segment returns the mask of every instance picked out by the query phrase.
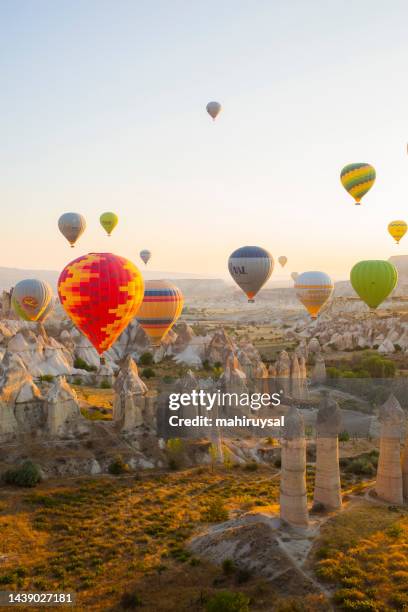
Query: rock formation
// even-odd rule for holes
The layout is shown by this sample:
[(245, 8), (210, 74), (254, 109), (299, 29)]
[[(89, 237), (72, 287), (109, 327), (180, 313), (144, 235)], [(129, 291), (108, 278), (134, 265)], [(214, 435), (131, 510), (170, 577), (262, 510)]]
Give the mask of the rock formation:
[(338, 509), (342, 506), (339, 463), (338, 440), (338, 435), (341, 425), (341, 410), (336, 402), (325, 395), (320, 403), (317, 416), (316, 429), (317, 434), (316, 441), (316, 470), (314, 496), (314, 505), (322, 504), (325, 509), (332, 510)]
[(282, 520), (292, 525), (297, 526), (304, 527), (308, 526), (307, 491), (306, 486), (306, 443), (303, 418), (297, 408), (292, 406), (285, 418), (285, 425), (281, 440), (281, 472), (280, 495), (280, 516)]
[(147, 387), (138, 375), (138, 368), (131, 356), (128, 356), (125, 361), (120, 371), (114, 386), (115, 394), (113, 406), (113, 419), (122, 430), (130, 430), (140, 427), (145, 423), (146, 409), (148, 408)]
[(376, 489), (378, 497), (392, 504), (403, 504), (403, 499), (402, 468), (401, 467), (400, 446), (401, 434), (404, 423), (404, 413), (398, 401), (392, 394), (381, 408), (379, 418), (381, 423), (380, 452), (377, 472)]
[(405, 442), (405, 446), (403, 455), (402, 460), (402, 468), (403, 488), (403, 497), (406, 503), (408, 503), (408, 437), (407, 435)]
[(86, 423), (81, 415), (77, 397), (75, 392), (68, 384), (63, 376), (57, 378), (46, 397), (46, 413), (48, 434), (53, 437), (65, 436), (69, 433), (80, 430), (85, 432), (87, 429)]

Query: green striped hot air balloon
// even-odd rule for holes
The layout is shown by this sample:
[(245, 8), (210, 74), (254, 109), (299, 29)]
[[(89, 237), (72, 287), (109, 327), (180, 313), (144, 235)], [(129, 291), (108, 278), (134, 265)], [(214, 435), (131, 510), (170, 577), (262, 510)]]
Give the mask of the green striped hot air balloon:
[(352, 163), (345, 166), (342, 170), (340, 176), (341, 183), (346, 190), (354, 199), (356, 205), (360, 204), (361, 198), (370, 190), (374, 183), (376, 178), (376, 171), (372, 165), (365, 163)]
[(359, 296), (371, 309), (375, 309), (386, 299), (396, 286), (398, 279), (398, 272), (394, 265), (387, 261), (381, 260), (367, 260), (358, 262), (352, 269), (350, 275), (350, 280), (354, 289)]

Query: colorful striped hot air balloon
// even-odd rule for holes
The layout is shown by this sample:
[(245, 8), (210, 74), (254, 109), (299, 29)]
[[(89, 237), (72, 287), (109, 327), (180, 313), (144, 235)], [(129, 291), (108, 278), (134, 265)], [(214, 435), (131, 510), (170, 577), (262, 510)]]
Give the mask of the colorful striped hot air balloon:
[(143, 301), (136, 318), (139, 323), (149, 337), (153, 346), (159, 345), (161, 340), (168, 332), (176, 322), (181, 315), (184, 303), (184, 298), (180, 290), (171, 282), (164, 280), (151, 280), (145, 282), (145, 288)]
[(332, 280), (326, 273), (318, 271), (309, 271), (301, 274), (296, 278), (294, 287), (299, 300), (305, 307), (309, 313), (312, 319), (316, 319), (321, 309), (329, 299), (333, 291), (334, 286)]
[(372, 309), (376, 309), (389, 295), (395, 287), (398, 281), (398, 272), (394, 265), (387, 261), (383, 260), (367, 260), (358, 262), (352, 269), (350, 275), (350, 280), (354, 289), (361, 299)]
[(261, 247), (253, 246), (244, 246), (234, 251), (230, 256), (228, 262), (229, 272), (234, 280), (247, 296), (249, 302), (255, 302), (254, 297), (271, 276), (274, 266), (274, 262), (270, 253)]
[(372, 165), (365, 163), (353, 163), (345, 166), (341, 171), (340, 178), (343, 186), (346, 190), (355, 200), (355, 204), (360, 204), (361, 198), (370, 190), (374, 183), (376, 178), (376, 171)]
[(58, 283), (58, 291), (61, 303), (68, 315), (81, 332), (87, 337), (100, 354), (109, 349), (131, 320), (135, 317), (143, 298), (144, 284), (142, 276), (137, 267), (127, 259), (110, 253), (91, 253), (80, 257), (69, 263), (61, 273)]
[(36, 279), (26, 279), (16, 284), (12, 292), (12, 306), (17, 315), (22, 319), (28, 321), (38, 321), (43, 313), (47, 308), (52, 298), (52, 290), (50, 286), (47, 282)]
[(112, 232), (118, 223), (119, 220), (117, 215), (115, 213), (111, 212), (104, 212), (100, 217), (100, 222), (102, 226), (106, 231), (108, 236), (110, 236)]
[(407, 231), (408, 227), (406, 222), (402, 220), (397, 220), (390, 222), (388, 226), (388, 230), (390, 234), (395, 240), (397, 244), (398, 244)]

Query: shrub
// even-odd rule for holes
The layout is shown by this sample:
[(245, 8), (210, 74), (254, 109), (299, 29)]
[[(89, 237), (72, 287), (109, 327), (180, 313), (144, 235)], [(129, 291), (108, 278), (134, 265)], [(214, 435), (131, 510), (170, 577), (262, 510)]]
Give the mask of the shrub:
[(82, 380), (80, 378), (76, 378), (75, 380), (74, 378), (74, 384), (78, 386), (81, 386), (82, 384)]
[(151, 366), (153, 363), (153, 357), (152, 353), (148, 352), (144, 352), (139, 359), (139, 364), (143, 366)]
[(122, 597), (120, 603), (122, 608), (126, 610), (131, 610), (139, 607), (142, 606), (142, 602), (139, 595), (135, 592), (131, 593), (127, 592), (122, 595)]
[(207, 371), (209, 371), (211, 368), (210, 364), (208, 359), (205, 359), (202, 364), (203, 365), (203, 369)]
[(222, 568), (224, 573), (226, 574), (230, 574), (234, 572), (235, 570), (235, 565), (232, 559), (228, 558), (226, 558), (222, 563)]
[(338, 440), (341, 442), (346, 442), (350, 440), (350, 436), (348, 432), (346, 431), (341, 431), (338, 436)]
[(168, 456), (169, 464), (169, 468), (172, 470), (176, 470), (183, 466), (184, 458), (184, 452), (185, 448), (183, 440), (179, 438), (170, 438), (166, 444), (166, 448)]
[(254, 461), (253, 461), (246, 463), (244, 469), (248, 471), (257, 471), (259, 466), (257, 465), (259, 464)]
[(76, 357), (74, 361), (74, 368), (79, 369), (81, 369), (89, 372), (93, 372), (97, 371), (97, 367), (89, 364), (86, 361), (79, 357)]
[(108, 468), (109, 473), (113, 475), (119, 475), (127, 473), (130, 469), (128, 464), (124, 462), (123, 458), (119, 455), (110, 463), (110, 464)]
[(165, 384), (172, 384), (174, 381), (175, 380), (174, 377), (167, 375), (162, 378), (164, 379), (162, 379)]
[(155, 375), (155, 371), (151, 368), (144, 368), (142, 372), (142, 376), (145, 378), (149, 379), (154, 377)]
[(43, 382), (53, 382), (55, 379), (54, 375), (46, 374), (40, 376), (40, 381)]
[(6, 484), (10, 484), (22, 487), (35, 487), (41, 480), (41, 473), (39, 467), (31, 461), (28, 460), (19, 467), (14, 469), (9, 470), (3, 475), (3, 479)]
[(111, 383), (107, 380), (102, 380), (101, 385), (100, 383), (100, 388), (103, 389), (111, 389), (112, 387)]
[(228, 512), (223, 503), (221, 499), (217, 498), (209, 503), (209, 504), (202, 514), (201, 517), (204, 522), (214, 523), (219, 522), (223, 522), (227, 521), (229, 517)]
[(245, 594), (238, 592), (223, 591), (210, 598), (206, 605), (206, 612), (249, 612), (249, 599)]

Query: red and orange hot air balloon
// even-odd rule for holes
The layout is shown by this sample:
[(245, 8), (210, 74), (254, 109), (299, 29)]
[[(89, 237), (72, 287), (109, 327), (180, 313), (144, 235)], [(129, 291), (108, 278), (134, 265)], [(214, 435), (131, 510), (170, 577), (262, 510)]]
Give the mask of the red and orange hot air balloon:
[(144, 293), (144, 284), (142, 276), (137, 267), (127, 259), (110, 253), (90, 253), (74, 260), (66, 266), (59, 277), (58, 286), (58, 291), (61, 303), (67, 313), (74, 323), (89, 340), (100, 354), (109, 349), (136, 314), (142, 302)]

